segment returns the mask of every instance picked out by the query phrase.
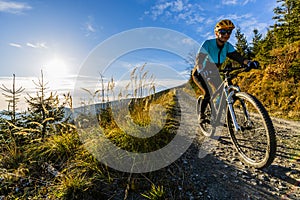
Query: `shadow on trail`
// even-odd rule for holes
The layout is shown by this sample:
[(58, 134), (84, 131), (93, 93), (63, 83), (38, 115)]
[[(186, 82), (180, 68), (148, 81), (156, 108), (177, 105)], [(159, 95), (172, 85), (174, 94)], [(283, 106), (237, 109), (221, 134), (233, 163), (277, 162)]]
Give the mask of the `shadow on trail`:
[[(294, 183), (295, 180), (279, 177), (285, 173), (281, 170), (275, 171), (276, 165), (272, 166), (266, 170), (257, 170), (243, 165), (234, 155), (235, 150), (231, 148), (230, 143), (225, 143), (218, 146), (219, 150), (208, 154), (203, 158), (198, 158), (199, 146), (193, 143), (189, 149), (178, 160), (167, 167), (157, 171), (143, 174), (133, 174), (132, 179), (138, 187), (133, 190), (129, 191), (128, 199), (144, 199), (138, 194), (145, 193), (145, 188), (150, 188), (152, 183), (157, 186), (162, 185), (165, 189), (166, 199), (176, 200), (189, 199), (214, 199), (218, 200), (237, 199), (282, 199), (289, 191), (289, 187), (276, 187), (282, 182), (286, 182), (280, 185), (285, 185), (288, 183)], [(222, 148), (227, 152), (222, 153)]]
[(289, 184), (293, 187), (298, 189), (298, 194), (300, 197), (300, 144), (299, 142), (300, 134), (299, 134), (288, 129), (281, 129), (277, 127), (278, 131), (276, 136), (277, 140), (277, 149), (276, 158), (273, 164), (268, 168), (263, 170), (270, 175), (277, 178), (283, 185)]
[[(276, 188), (272, 185), (271, 180), (267, 174), (260, 170), (253, 169), (243, 165), (234, 155), (235, 151), (228, 142), (222, 142), (218, 150), (202, 158), (198, 158), (194, 152), (194, 160), (191, 159), (190, 163), (185, 164), (185, 158), (182, 159), (183, 164), (177, 164), (183, 166), (183, 170), (186, 178), (189, 182), (183, 184), (183, 194), (178, 191), (179, 199), (190, 199), (189, 194), (193, 193), (193, 198), (196, 199), (267, 199), (280, 199), (280, 191), (276, 193)], [(193, 151), (193, 149), (199, 149), (194, 145), (192, 145), (190, 150)], [(185, 190), (185, 186), (187, 189), (194, 188), (191, 190)], [(192, 155), (190, 151), (188, 154)], [(190, 167), (186, 165), (191, 164)], [(223, 150), (227, 152), (222, 152)]]
[[(108, 199), (124, 199), (125, 195), (127, 199), (141, 200), (145, 199), (141, 194), (147, 193), (152, 184), (156, 186), (163, 186), (165, 195), (165, 199), (175, 200), (196, 199), (216, 199), (214, 200), (243, 199), (299, 199), (300, 195), (299, 182), (296, 177), (300, 175), (298, 160), (290, 164), (286, 158), (291, 156), (288, 148), (284, 149), (279, 142), (279, 148), (284, 153), (284, 157), (279, 154), (271, 166), (263, 170), (259, 170), (245, 166), (238, 158), (236, 152), (231, 143), (229, 137), (224, 136), (219, 138), (215, 149), (202, 158), (198, 157), (201, 146), (201, 142), (196, 139), (185, 153), (176, 161), (165, 168), (152, 172), (140, 174), (133, 174), (117, 172), (112, 174), (119, 174), (112, 183), (100, 188), (100, 185), (96, 188), (100, 193), (105, 194)], [(284, 166), (291, 164), (291, 166)]]
[(300, 181), (295, 178), (290, 177), (293, 175), (299, 175), (300, 173), (300, 171), (291, 167), (286, 167), (278, 165), (273, 165), (264, 171), (267, 171), (265, 172), (281, 180), (282, 181), (286, 182), (292, 185), (300, 187)]

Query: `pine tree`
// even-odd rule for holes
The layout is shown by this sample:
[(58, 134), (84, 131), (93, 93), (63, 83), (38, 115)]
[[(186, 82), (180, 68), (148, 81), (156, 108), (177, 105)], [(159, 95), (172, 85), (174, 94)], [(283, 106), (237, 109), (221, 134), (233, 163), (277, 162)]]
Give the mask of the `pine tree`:
[(26, 88), (20, 87), (17, 89), (16, 90), (15, 83), (15, 74), (13, 74), (13, 82), (12, 89), (7, 88), (3, 83), (1, 88), (0, 86), (0, 89), (4, 91), (3, 96), (7, 98), (6, 100), (8, 103), (8, 110), (3, 112), (4, 115), (10, 116), (10, 119), (11, 123), (15, 124), (17, 119), (17, 112), (16, 114), (17, 108), (17, 103), (19, 102), (19, 98), (21, 94), (25, 89)]
[(250, 49), (251, 54), (251, 58), (255, 56), (257, 53), (258, 55), (259, 50), (259, 46), (262, 40), (262, 34), (257, 31), (259, 30), (255, 29), (253, 31), (254, 34), (254, 38), (253, 36), (252, 41)]
[(271, 55), (270, 54), (271, 51), (274, 46), (274, 44), (276, 40), (274, 34), (274, 32), (270, 30), (268, 30), (267, 34), (264, 39), (263, 39), (260, 41), (258, 46), (257, 46), (259, 50), (258, 51), (255, 55), (255, 59), (258, 60), (259, 60), (260, 63), (262, 68), (263, 68), (267, 65), (272, 63), (273, 61), (273, 59)]
[[(285, 70), (284, 78), (289, 78), (293, 77), (295, 81), (299, 79), (300, 69), (299, 52), (300, 28), (300, 21), (299, 17), (300, 11), (300, 4), (299, 0), (277, 0), (278, 6), (274, 10), (275, 15), (273, 18), (275, 21), (272, 31), (274, 39), (270, 53), (278, 66), (282, 66), (280, 70)], [(279, 71), (280, 76), (284, 75)]]
[(32, 97), (32, 96), (28, 94), (29, 98), (25, 98), (29, 106), (28, 109), (29, 114), (26, 118), (27, 124), (35, 126), (37, 125), (42, 128), (41, 129), (41, 134), (42, 138), (44, 138), (47, 132), (48, 127), (49, 129), (49, 124), (57, 122), (59, 122), (63, 119), (64, 115), (64, 107), (60, 103), (58, 95), (52, 93), (51, 91), (47, 97), (46, 93), (47, 87), (47, 81), (45, 84), (44, 79), (43, 73), (41, 70), (41, 77), (38, 81), (38, 82), (33, 81), (36, 86), (37, 91), (35, 97)]
[(276, 36), (276, 45), (277, 47), (281, 47), (287, 44), (285, 43), (298, 41), (300, 38), (300, 28), (299, 30), (300, 24), (299, 14), (300, 12), (300, 4), (299, 0), (277, 0), (278, 5), (274, 10), (274, 14), (276, 15), (272, 18), (276, 21), (275, 22), (274, 26), (272, 27)]
[(236, 31), (235, 38), (236, 36), (237, 41), (235, 45), (235, 47), (237, 51), (238, 52), (243, 56), (248, 58), (250, 55), (248, 44), (248, 43), (245, 36), (241, 31), (239, 27), (238, 27)]

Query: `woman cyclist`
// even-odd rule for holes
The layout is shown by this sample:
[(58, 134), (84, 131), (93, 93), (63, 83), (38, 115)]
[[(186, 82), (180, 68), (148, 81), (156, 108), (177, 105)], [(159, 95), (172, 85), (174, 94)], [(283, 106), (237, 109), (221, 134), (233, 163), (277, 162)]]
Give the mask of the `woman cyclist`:
[(217, 23), (214, 30), (216, 38), (207, 40), (203, 43), (197, 54), (195, 67), (192, 72), (192, 76), (193, 80), (202, 92), (204, 96), (201, 106), (200, 120), (204, 118), (204, 110), (209, 102), (210, 96), (210, 88), (209, 88), (211, 84), (206, 84), (211, 81), (201, 75), (200, 73), (204, 68), (210, 78), (213, 79), (213, 84), (215, 88), (221, 83), (221, 79), (218, 71), (223, 63), (227, 57), (238, 62), (239, 63), (248, 67), (249, 68), (258, 68), (258, 62), (255, 61), (253, 62), (245, 58), (238, 53), (235, 49), (232, 44), (228, 42), (229, 39), (232, 32), (235, 27), (233, 23), (229, 19), (224, 19)]

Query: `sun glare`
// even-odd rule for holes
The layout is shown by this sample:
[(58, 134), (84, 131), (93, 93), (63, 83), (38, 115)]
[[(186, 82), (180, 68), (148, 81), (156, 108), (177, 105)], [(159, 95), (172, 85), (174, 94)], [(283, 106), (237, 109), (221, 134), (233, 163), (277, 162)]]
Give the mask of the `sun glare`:
[(64, 61), (63, 59), (58, 58), (54, 58), (54, 59), (49, 61), (45, 64), (43, 68), (43, 72), (47, 78), (51, 79), (64, 77), (68, 75), (69, 72), (68, 67)]

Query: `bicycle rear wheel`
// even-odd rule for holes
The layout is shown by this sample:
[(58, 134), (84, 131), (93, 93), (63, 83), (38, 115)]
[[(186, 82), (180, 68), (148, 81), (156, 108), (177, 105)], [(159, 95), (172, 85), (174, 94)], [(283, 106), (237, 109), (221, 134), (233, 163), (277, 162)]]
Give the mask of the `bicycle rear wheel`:
[(256, 168), (261, 168), (268, 167), (273, 161), (275, 157), (276, 151), (276, 145), (275, 130), (272, 122), (266, 110), (259, 100), (253, 96), (243, 92), (237, 92), (234, 97), (233, 108), (236, 118), (238, 124), (241, 129), (237, 131), (235, 130), (229, 109), (227, 109), (227, 119), (228, 129), (233, 143), (240, 156), (245, 164), (249, 165)]

